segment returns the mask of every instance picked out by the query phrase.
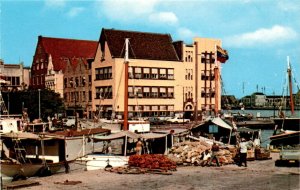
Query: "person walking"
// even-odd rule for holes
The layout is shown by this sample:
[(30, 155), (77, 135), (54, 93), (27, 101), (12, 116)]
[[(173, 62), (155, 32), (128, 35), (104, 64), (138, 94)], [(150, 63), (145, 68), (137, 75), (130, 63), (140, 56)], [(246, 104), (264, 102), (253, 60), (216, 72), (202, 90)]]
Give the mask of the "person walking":
[(220, 167), (220, 165), (219, 160), (217, 155), (219, 150), (219, 146), (214, 142), (211, 149), (212, 153), (209, 164), (210, 167), (213, 160), (215, 160), (218, 167)]
[(240, 145), (239, 149), (240, 157), (239, 163), (239, 167), (240, 165), (241, 167), (244, 162), (244, 166), (247, 167), (247, 154), (248, 144), (244, 138), (242, 138), (239, 147)]

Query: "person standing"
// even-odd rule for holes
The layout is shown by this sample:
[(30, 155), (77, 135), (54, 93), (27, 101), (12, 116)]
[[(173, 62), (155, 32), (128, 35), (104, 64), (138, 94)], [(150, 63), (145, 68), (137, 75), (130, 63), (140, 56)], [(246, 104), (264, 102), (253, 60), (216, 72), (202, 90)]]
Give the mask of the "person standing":
[(209, 151), (209, 149), (207, 149), (203, 152), (202, 152), (201, 156), (201, 160), (199, 165), (203, 167), (207, 165), (211, 157), (211, 155)]
[(107, 149), (106, 153), (109, 155), (112, 155), (112, 145), (110, 139), (107, 144)]
[(139, 138), (136, 144), (136, 153), (137, 155), (141, 155), (142, 151), (143, 144), (140, 138)]
[(220, 165), (217, 154), (218, 154), (219, 150), (219, 146), (214, 142), (211, 149), (212, 153), (209, 164), (210, 167), (213, 160), (215, 160), (218, 167), (220, 167)]
[(240, 145), (239, 150), (240, 156), (239, 165), (240, 166), (242, 166), (243, 162), (246, 168), (247, 166), (247, 152), (248, 144), (244, 138), (242, 138), (239, 147)]

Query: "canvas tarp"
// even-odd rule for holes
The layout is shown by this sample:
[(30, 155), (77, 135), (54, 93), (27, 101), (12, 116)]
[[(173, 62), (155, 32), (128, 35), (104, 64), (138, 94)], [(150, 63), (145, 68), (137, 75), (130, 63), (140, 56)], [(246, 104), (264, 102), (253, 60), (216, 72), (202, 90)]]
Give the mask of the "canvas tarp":
[(116, 139), (123, 138), (126, 136), (133, 139), (143, 138), (144, 139), (148, 139), (161, 138), (167, 136), (167, 134), (150, 133), (138, 134), (134, 133), (130, 131), (123, 131), (116, 133), (108, 135), (109, 136), (101, 136), (99, 135), (92, 137), (96, 140), (104, 140), (102, 141), (108, 140), (112, 140)]
[(212, 119), (212, 123), (213, 123), (219, 126), (227, 129), (232, 130), (232, 127), (223, 120), (221, 118), (217, 117)]
[(131, 138), (133, 139), (137, 139), (141, 137), (137, 134), (130, 131), (122, 131), (117, 133), (116, 133), (108, 135), (109, 136), (105, 136), (97, 135), (93, 137), (96, 140), (112, 140), (122, 138), (126, 136)]
[(7, 133), (1, 134), (1, 137), (5, 138), (5, 137), (7, 138), (18, 139), (22, 140), (20, 139), (25, 139), (42, 140), (46, 140), (55, 138), (56, 137), (52, 137), (47, 135), (39, 135), (32, 133), (24, 132), (21, 132), (17, 133)]
[(167, 136), (169, 134), (165, 134), (153, 133), (143, 133), (145, 134), (140, 134), (139, 136), (144, 139), (149, 139), (162, 138)]

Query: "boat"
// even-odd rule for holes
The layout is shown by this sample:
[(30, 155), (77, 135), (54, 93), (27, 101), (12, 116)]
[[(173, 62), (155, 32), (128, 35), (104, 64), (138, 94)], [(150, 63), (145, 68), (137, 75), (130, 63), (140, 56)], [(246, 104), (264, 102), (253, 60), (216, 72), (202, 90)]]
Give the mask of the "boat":
[[(284, 114), (282, 110), (279, 110), (279, 112), (280, 118), (274, 118), (275, 127), (273, 136), (270, 137), (271, 142), (270, 143), (271, 145), (278, 146), (295, 145), (299, 145), (300, 143), (300, 135), (299, 137), (300, 131), (300, 118), (298, 117), (288, 117)], [(292, 116), (294, 116), (294, 103), (293, 99), (292, 78), (292, 71), (290, 63), (289, 57), (287, 57), (287, 65), (288, 63), (287, 71), (289, 86), (288, 84), (290, 96), (290, 107)]]
[(71, 130), (67, 131), (45, 132), (38, 133), (26, 132), (18, 132), (2, 133), (1, 136), (1, 172), (4, 176), (13, 178), (13, 180), (23, 179), (29, 177), (50, 175), (55, 173), (64, 168), (67, 173), (69, 169), (69, 163), (74, 161), (78, 158), (83, 157), (96, 151), (102, 147), (102, 144), (95, 144), (92, 139), (94, 135), (105, 135), (110, 133), (110, 130), (99, 128), (92, 128), (79, 131), (73, 131)]
[[(89, 170), (105, 169), (107, 167), (115, 167), (124, 166), (128, 165), (129, 155), (135, 154), (135, 152), (131, 150), (136, 146), (134, 140), (142, 139), (146, 142), (144, 152), (145, 154), (156, 153), (163, 154), (167, 154), (168, 144), (168, 133), (144, 133), (138, 134), (129, 130), (125, 131), (122, 131), (105, 136), (96, 135), (92, 138), (96, 142), (105, 142), (112, 141), (111, 144), (114, 147), (111, 154), (98, 153), (98, 154), (95, 153), (87, 155), (84, 157), (78, 158), (77, 161), (86, 162), (86, 169)], [(161, 146), (163, 141), (164, 145), (163, 149), (155, 148), (151, 149), (149, 144), (153, 143), (153, 145), (159, 143)], [(114, 154), (117, 152), (122, 154)], [(129, 142), (130, 139), (133, 142)], [(115, 144), (114, 141), (118, 141)]]
[[(11, 177), (15, 180), (22, 179), (36, 175), (40, 175), (41, 176), (53, 173), (57, 172), (65, 164), (62, 162), (55, 162), (46, 156), (45, 151), (44, 141), (51, 140), (55, 140), (48, 137), (25, 132), (21, 132), (15, 133), (11, 132), (7, 133), (1, 134), (1, 174), (7, 177)], [(40, 146), (43, 149), (39, 152), (37, 147), (35, 155), (31, 155), (28, 145), (33, 144), (36, 147)]]
[(290, 145), (300, 144), (300, 131), (294, 131), (284, 130), (286, 131), (282, 131), (282, 133), (276, 134), (270, 137), (271, 143), (269, 144), (274, 145), (279, 145), (283, 146)]

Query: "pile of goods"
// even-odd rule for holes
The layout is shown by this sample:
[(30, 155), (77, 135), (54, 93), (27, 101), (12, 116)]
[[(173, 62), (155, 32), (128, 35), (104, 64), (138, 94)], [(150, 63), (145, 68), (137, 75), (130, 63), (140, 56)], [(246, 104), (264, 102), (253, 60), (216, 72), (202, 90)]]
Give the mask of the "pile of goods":
[(260, 147), (256, 147), (255, 150), (255, 159), (258, 160), (262, 160), (271, 159), (270, 155), (270, 151), (264, 148)]
[[(201, 154), (206, 150), (210, 150), (212, 146), (204, 141), (191, 142), (187, 141), (186, 142), (182, 142), (174, 145), (171, 149), (169, 153), (168, 157), (172, 160), (178, 165), (200, 165), (201, 161)], [(236, 156), (237, 152), (236, 148), (231, 146), (220, 146), (220, 149), (217, 154), (219, 159), (219, 162), (223, 164), (230, 164), (234, 162), (233, 158)]]
[(133, 155), (129, 157), (128, 165), (130, 166), (126, 167), (108, 168), (104, 170), (120, 174), (143, 174), (147, 173), (154, 174), (168, 175), (172, 175), (173, 174), (169, 171), (176, 171), (176, 163), (172, 161), (167, 157), (163, 155), (157, 154), (146, 154), (142, 155)]
[(153, 169), (172, 170), (176, 170), (176, 163), (171, 160), (167, 157), (163, 155), (159, 154), (145, 154), (143, 155), (134, 155), (130, 156), (128, 163), (129, 166), (131, 167), (135, 167)]

